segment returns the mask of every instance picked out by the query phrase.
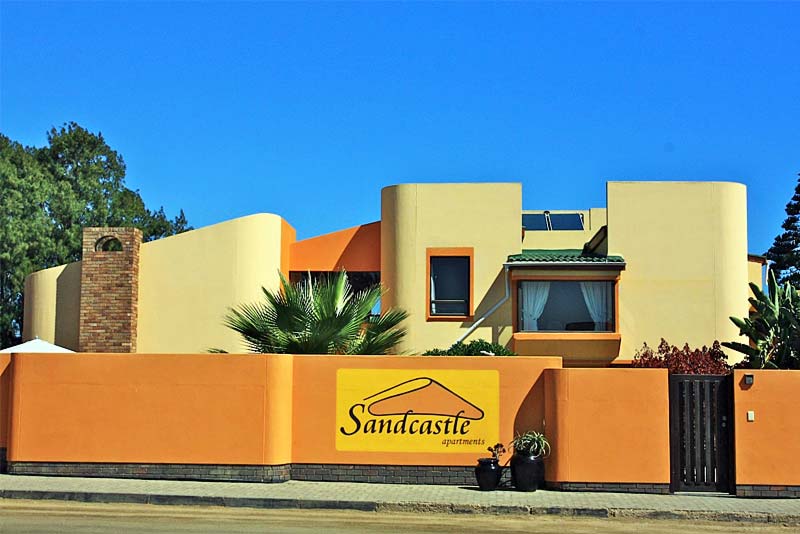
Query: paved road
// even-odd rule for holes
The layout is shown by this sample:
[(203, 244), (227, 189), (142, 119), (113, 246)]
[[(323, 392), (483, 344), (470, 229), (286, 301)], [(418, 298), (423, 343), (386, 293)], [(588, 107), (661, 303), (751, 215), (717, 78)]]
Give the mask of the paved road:
[(331, 510), (259, 510), (204, 507), (184, 507), (141, 505), (121, 505), (0, 500), (0, 533), (28, 534), (75, 533), (83, 534), (114, 533), (269, 533), (306, 534), (322, 532), (326, 534), (355, 534), (381, 532), (436, 534), (455, 532), (462, 534), (557, 534), (565, 533), (576, 534), (671, 534), (682, 531), (702, 534), (720, 533), (785, 534), (796, 532), (796, 528), (777, 525), (720, 522), (642, 521), (622, 519), (570, 518), (534, 516), (517, 516), (418, 514), (383, 513)]

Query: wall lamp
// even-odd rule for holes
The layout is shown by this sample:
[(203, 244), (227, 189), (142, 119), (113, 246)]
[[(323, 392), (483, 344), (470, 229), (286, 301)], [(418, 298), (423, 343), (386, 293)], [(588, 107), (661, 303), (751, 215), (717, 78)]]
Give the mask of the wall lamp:
[(749, 386), (753, 385), (754, 381), (754, 375), (752, 374), (745, 374), (744, 377), (744, 384), (748, 386)]

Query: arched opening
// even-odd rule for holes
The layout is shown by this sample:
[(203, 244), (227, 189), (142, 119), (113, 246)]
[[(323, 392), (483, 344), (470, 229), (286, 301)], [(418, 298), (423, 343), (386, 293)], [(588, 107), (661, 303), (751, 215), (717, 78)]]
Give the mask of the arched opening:
[(118, 252), (123, 250), (123, 246), (119, 239), (113, 236), (104, 236), (97, 240), (95, 244), (95, 251), (112, 252)]

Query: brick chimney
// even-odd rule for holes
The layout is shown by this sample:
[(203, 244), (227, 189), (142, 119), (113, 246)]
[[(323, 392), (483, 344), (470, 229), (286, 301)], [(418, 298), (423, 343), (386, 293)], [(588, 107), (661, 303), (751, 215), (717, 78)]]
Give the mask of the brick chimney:
[(138, 308), (139, 256), (142, 234), (139, 229), (122, 227), (89, 228), (83, 230), (80, 309), (79, 352), (110, 352), (129, 353), (136, 352)]

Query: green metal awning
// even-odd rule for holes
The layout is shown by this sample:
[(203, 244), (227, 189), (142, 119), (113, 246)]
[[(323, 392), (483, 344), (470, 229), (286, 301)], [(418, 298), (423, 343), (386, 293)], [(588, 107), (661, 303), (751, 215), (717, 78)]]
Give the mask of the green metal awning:
[(509, 256), (507, 262), (511, 267), (518, 266), (561, 266), (565, 265), (586, 266), (594, 266), (599, 267), (603, 266), (625, 268), (625, 259), (618, 255), (607, 255), (585, 252), (580, 249), (526, 249), (522, 253)]

